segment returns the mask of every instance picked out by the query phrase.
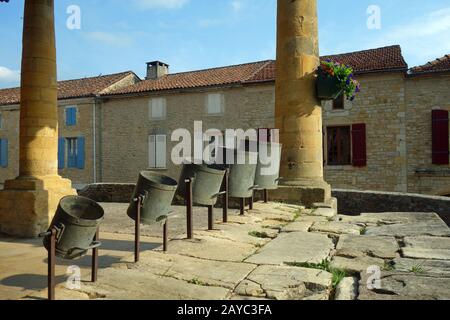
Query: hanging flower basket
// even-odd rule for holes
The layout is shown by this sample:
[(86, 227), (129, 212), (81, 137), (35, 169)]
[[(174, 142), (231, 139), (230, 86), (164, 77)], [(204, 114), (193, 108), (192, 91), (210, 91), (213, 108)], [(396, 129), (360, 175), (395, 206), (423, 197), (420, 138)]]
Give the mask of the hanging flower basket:
[(339, 95), (341, 95), (343, 90), (341, 88), (339, 84), (339, 82), (337, 78), (325, 75), (323, 73), (319, 72), (317, 80), (317, 97), (322, 100), (332, 100), (336, 99)]
[(356, 93), (360, 92), (360, 83), (354, 79), (353, 69), (345, 65), (328, 60), (326, 61), (322, 61), (317, 71), (317, 97), (322, 100), (335, 100), (339, 95), (344, 94), (347, 98), (347, 99), (352, 101), (355, 99)]

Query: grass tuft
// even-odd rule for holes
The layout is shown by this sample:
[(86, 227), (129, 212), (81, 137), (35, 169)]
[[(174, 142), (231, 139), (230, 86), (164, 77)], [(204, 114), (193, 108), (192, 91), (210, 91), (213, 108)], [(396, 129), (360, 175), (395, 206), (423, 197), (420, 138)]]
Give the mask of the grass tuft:
[(305, 268), (322, 270), (328, 272), (332, 274), (332, 286), (334, 290), (342, 280), (346, 277), (347, 277), (347, 272), (344, 270), (336, 268), (331, 267), (331, 264), (329, 260), (324, 260), (318, 264), (306, 262), (307, 263), (292, 262), (286, 263), (286, 265), (296, 267), (300, 267)]
[(258, 238), (265, 239), (270, 238), (266, 232), (252, 231), (248, 233), (250, 236)]

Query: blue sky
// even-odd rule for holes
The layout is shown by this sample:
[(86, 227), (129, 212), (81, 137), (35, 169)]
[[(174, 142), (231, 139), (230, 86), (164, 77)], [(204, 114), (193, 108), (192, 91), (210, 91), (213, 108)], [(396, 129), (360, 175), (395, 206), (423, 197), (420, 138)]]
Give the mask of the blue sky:
[[(276, 0), (59, 0), (55, 0), (58, 61), (58, 78), (62, 80), (132, 70), (142, 77), (145, 72), (145, 61), (160, 60), (171, 65), (171, 73), (275, 58)], [(340, 0), (318, 0), (321, 55), (333, 54), (397, 44), (402, 46), (405, 58), (410, 66), (420, 65), (450, 52), (450, 4), (448, 0)], [(8, 4), (0, 3), (0, 88), (19, 85), (23, 0), (11, 0)], [(71, 30), (65, 26), (68, 18), (67, 7), (77, 5), (81, 10), (81, 29)], [(369, 29), (366, 24), (369, 17), (367, 10), (372, 4), (380, 7), (381, 29)]]

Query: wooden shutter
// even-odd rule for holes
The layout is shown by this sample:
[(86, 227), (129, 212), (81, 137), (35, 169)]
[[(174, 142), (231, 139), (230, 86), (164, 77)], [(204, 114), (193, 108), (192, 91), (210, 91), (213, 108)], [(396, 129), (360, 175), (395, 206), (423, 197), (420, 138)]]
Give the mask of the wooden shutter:
[(85, 139), (84, 137), (80, 137), (78, 138), (77, 139), (77, 151), (76, 164), (78, 169), (84, 169), (85, 167)]
[(445, 110), (433, 110), (432, 113), (432, 163), (438, 165), (445, 165), (449, 164), (449, 112)]
[(156, 138), (156, 167), (159, 168), (166, 168), (166, 135), (157, 135)]
[(154, 135), (150, 135), (149, 138), (149, 167), (152, 168), (156, 168), (156, 136)]
[(6, 168), (8, 165), (8, 140), (6, 139), (0, 139), (0, 167), (2, 167)]
[(76, 115), (77, 109), (74, 107), (69, 107), (71, 108), (66, 108), (66, 125), (68, 126), (72, 126), (76, 125)]
[(352, 152), (353, 156), (352, 163), (353, 161), (353, 166), (358, 167), (363, 167), (367, 165), (367, 161), (366, 138), (366, 124), (353, 124), (352, 127)]
[(59, 138), (58, 141), (58, 169), (63, 169), (65, 166), (65, 138)]

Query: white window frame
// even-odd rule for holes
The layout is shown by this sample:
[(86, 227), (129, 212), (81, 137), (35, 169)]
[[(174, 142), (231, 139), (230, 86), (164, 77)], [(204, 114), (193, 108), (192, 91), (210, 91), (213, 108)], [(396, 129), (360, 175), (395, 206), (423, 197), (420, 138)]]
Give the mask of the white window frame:
[[(163, 134), (153, 134), (148, 136), (148, 143), (149, 149), (148, 147), (149, 162), (148, 164), (150, 169), (154, 169), (165, 170), (167, 167), (167, 135)], [(162, 148), (159, 151), (158, 148)]]
[[(224, 94), (222, 93), (209, 93), (206, 98), (206, 111), (208, 115), (215, 116), (220, 116), (224, 114), (225, 110), (225, 101)], [(213, 111), (217, 111), (217, 105), (212, 105), (218, 103), (216, 102), (219, 101), (219, 111), (217, 112), (211, 112)], [(216, 108), (216, 110), (212, 110), (212, 106)]]
[[(166, 98), (160, 97), (156, 98), (154, 98), (150, 99), (149, 104), (149, 119), (152, 120), (165, 120), (167, 115), (167, 107)], [(155, 112), (154, 113), (154, 108), (158, 106), (161, 106), (162, 108), (162, 115), (160, 116), (154, 116)], [(160, 105), (156, 104), (158, 103), (162, 103)]]

